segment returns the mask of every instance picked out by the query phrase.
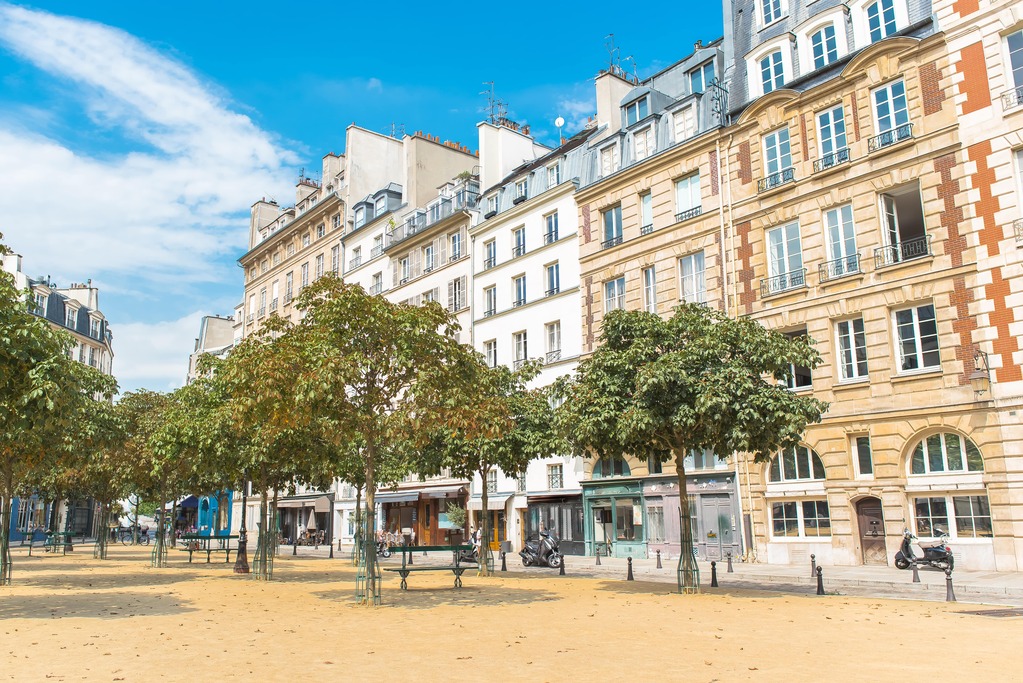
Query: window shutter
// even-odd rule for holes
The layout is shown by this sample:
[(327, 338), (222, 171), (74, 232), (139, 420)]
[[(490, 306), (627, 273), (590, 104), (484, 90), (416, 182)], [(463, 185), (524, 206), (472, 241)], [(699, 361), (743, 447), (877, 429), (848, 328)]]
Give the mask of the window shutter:
[(438, 266), (447, 262), (448, 258), (447, 250), (447, 238), (442, 236), (434, 241), (434, 248), (437, 255), (436, 261)]
[(410, 253), (411, 260), (410, 277), (415, 278), (422, 274), (422, 253), (421, 249), (417, 249)]
[(448, 301), (447, 306), (450, 312), (451, 311), (455, 310), (455, 281), (453, 280), (448, 282)]

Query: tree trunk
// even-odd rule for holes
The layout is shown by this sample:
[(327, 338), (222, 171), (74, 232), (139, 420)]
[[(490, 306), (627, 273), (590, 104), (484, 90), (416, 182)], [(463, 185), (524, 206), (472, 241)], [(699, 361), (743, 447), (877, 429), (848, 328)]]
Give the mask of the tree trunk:
[(480, 469), (482, 484), (481, 498), (482, 514), (482, 518), (479, 529), (480, 537), (478, 564), (478, 576), (489, 576), (489, 568), (491, 563), (490, 532), (490, 516), (488, 506), (488, 496), (489, 492), (488, 487), (487, 476), (491, 468), (485, 467)]
[(361, 543), (362, 525), (362, 487), (356, 487), (357, 496), (356, 497), (356, 510), (355, 537), (353, 540), (352, 560), (354, 565), (358, 566), (360, 557), (363, 547)]
[(365, 564), (365, 582), (364, 589), (361, 593), (357, 584), (357, 601), (364, 605), (380, 605), (380, 584), (379, 569), (377, 561), (375, 525), (375, 495), (376, 491), (375, 476), (375, 448), (371, 445), (365, 448), (366, 497), (366, 521), (362, 545), (364, 554), (362, 559)]
[(176, 546), (176, 524), (178, 505), (178, 499), (175, 497), (172, 507), (170, 519), (170, 547), (175, 548)]
[(267, 529), (268, 497), (265, 486), (262, 486), (260, 501), (260, 521), (258, 525), (257, 536), (257, 545), (254, 557), (255, 572), (253, 574), (254, 578), (265, 581), (270, 580), (268, 569), (268, 558), (269, 560)]
[(161, 492), (159, 499), (159, 506), (155, 522), (156, 532), (152, 561), (153, 568), (167, 568), (166, 538), (165, 527), (166, 505), (165, 495)]
[(685, 463), (686, 449), (676, 448), (673, 449), (679, 488), (681, 549), (678, 567), (678, 582), (679, 592), (689, 594), (699, 592), (699, 569), (694, 554), (694, 541), (692, 533), (692, 524), (686, 478)]
[(10, 552), (10, 533), (12, 505), (12, 497), (5, 491), (0, 498), (0, 586), (11, 585), (12, 567), (12, 560)]
[(104, 500), (99, 503), (99, 509), (96, 538), (96, 542), (94, 548), (94, 559), (107, 559), (107, 553), (109, 534), (109, 514), (110, 504)]

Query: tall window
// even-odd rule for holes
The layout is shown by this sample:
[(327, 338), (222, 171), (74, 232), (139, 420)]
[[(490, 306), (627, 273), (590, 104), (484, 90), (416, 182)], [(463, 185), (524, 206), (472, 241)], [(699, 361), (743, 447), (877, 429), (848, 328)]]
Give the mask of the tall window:
[(794, 447), (787, 448), (771, 460), (769, 471), (769, 482), (780, 482), (810, 480), (825, 480), (825, 469), (818, 455), (813, 450), (801, 445)]
[(460, 277), (448, 282), (448, 311), (455, 312), (462, 310), (466, 305), (466, 276)]
[(860, 272), (859, 265), (852, 205), (848, 204), (824, 212), (824, 223), (827, 240), (828, 252), (830, 261), (827, 265), (827, 275), (829, 279), (852, 273)]
[(382, 294), (383, 276), (382, 272), (378, 272), (373, 274), (371, 281), (371, 285), (370, 294)]
[(497, 471), (492, 469), (487, 472), (486, 487), (487, 493), (497, 493)]
[(769, 274), (768, 293), (771, 293), (805, 285), (805, 272), (803, 266), (799, 226), (798, 222), (793, 222), (786, 225), (767, 231), (768, 270)]
[(605, 282), (604, 288), (605, 308), (605, 313), (609, 312), (612, 310), (625, 308), (625, 280), (624, 276), (613, 280)]
[(712, 59), (689, 73), (691, 89), (691, 93), (702, 93), (705, 89), (714, 79), (714, 64)]
[(71, 306), (66, 306), (65, 326), (71, 329), (77, 329), (77, 324), (78, 310)]
[(894, 315), (898, 339), (899, 369), (904, 372), (940, 367), (940, 358), (934, 305), (928, 304), (922, 306), (896, 311)]
[(603, 247), (606, 248), (620, 244), (622, 240), (622, 213), (621, 206), (618, 205), (602, 213), (603, 233)]
[(548, 489), (553, 490), (563, 488), (563, 466), (560, 464), (551, 464), (547, 466), (547, 473)]
[(871, 43), (878, 41), (895, 33), (897, 29), (895, 15), (894, 0), (877, 0), (867, 5), (866, 11)]
[(811, 35), (811, 44), (815, 69), (819, 69), (836, 60), (838, 56), (835, 29), (834, 24), (829, 24)]
[(496, 264), (496, 241), (492, 239), (488, 241), (484, 244), (484, 269), (493, 268)]
[(433, 245), (426, 245), (423, 250), (424, 272), (429, 272), (433, 270), (435, 266), (435, 254)]
[(782, 9), (781, 0), (761, 0), (761, 4), (763, 24), (765, 26), (775, 21), (781, 17)]
[(461, 258), (462, 250), (462, 235), (459, 231), (450, 235), (450, 259), (453, 261)]
[(916, 183), (905, 187), (896, 188), (880, 196), (881, 214), (881, 221), (885, 246), (875, 252), (876, 266), (884, 266), (927, 256), (929, 252), (929, 245), (924, 222), (921, 193)]
[(766, 94), (774, 90), (782, 87), (784, 83), (784, 72), (783, 59), (781, 50), (775, 50), (764, 57), (760, 60), (760, 64), (763, 93)]
[(685, 302), (706, 303), (705, 258), (703, 250), (685, 256), (679, 259), (680, 296), (680, 300)]
[(316, 278), (322, 277), (324, 273), (324, 261), (325, 263), (324, 255), (321, 254), (316, 256), (315, 260)]
[[(789, 365), (789, 375), (782, 383), (789, 389), (795, 391), (812, 388), (812, 372), (809, 367), (796, 365), (794, 363)], [(794, 339), (801, 339), (805, 340), (808, 335), (805, 327), (801, 329), (784, 333), (787, 338)]]
[(869, 478), (873, 476), (873, 462), (871, 445), (869, 436), (857, 436), (854, 440), (855, 456), (857, 475), (862, 478)]
[(513, 278), (513, 289), (515, 296), (513, 302), (513, 306), (522, 306), (526, 301), (526, 277), (524, 274)]
[(409, 257), (405, 257), (400, 260), (400, 273), (401, 283), (407, 282), (410, 277), (411, 273), (411, 261)]
[(526, 331), (522, 331), (513, 334), (513, 343), (514, 359), (517, 366), (529, 358), (528, 353), (528, 340)]
[(33, 309), (33, 313), (44, 318), (46, 313), (47, 295), (40, 293), (35, 293), (33, 300), (34, 304)]
[(285, 275), (285, 304), (291, 301), (293, 297), (293, 273), (290, 272)]
[(953, 433), (931, 434), (917, 443), (911, 457), (911, 474), (924, 475), (945, 473), (984, 472), (983, 459), (979, 450), (972, 440)]
[(863, 318), (857, 318), (838, 322), (836, 327), (837, 335), (840, 376), (841, 380), (851, 380), (864, 378), (868, 376), (868, 370)]
[(556, 163), (547, 167), (547, 183), (549, 188), (560, 184), (561, 180), (561, 170), (560, 163)]
[(492, 286), (484, 289), (484, 299), (485, 301), (484, 316), (493, 316), (496, 312), (496, 300), (497, 302), (496, 286)]
[[(817, 115), (821, 157), (835, 156), (847, 149), (847, 142), (844, 118), (844, 108), (839, 106), (821, 113)], [(834, 158), (832, 164), (845, 159)]]
[(770, 133), (764, 136), (765, 169), (765, 175), (770, 176), (788, 169), (792, 166), (790, 141), (788, 128), (786, 127)]
[(335, 245), (331, 250), (331, 269), (334, 274), (338, 274), (340, 269), (340, 245)]
[(654, 130), (652, 125), (634, 133), (635, 159), (638, 161), (644, 159), (655, 152)]
[(302, 237), (302, 244), (303, 248), (308, 247), (311, 243), (311, 238), (309, 233), (305, 233)]
[(309, 262), (302, 264), (301, 269), (301, 287), (306, 287), (309, 283)]
[(896, 129), (909, 123), (909, 117), (905, 85), (902, 80), (897, 80), (873, 91), (874, 111), (877, 127), (877, 133), (884, 133)]
[(521, 227), (514, 230), (512, 234), (513, 241), (512, 252), (513, 257), (522, 256), (526, 252), (525, 239), (525, 227)]
[(601, 176), (609, 176), (618, 170), (619, 161), (617, 145), (610, 145), (600, 150), (601, 170)]
[(656, 283), (656, 273), (654, 265), (643, 269), (642, 273), (643, 279), (643, 288), (644, 310), (650, 313), (657, 313)]
[(558, 214), (555, 210), (555, 212), (548, 214), (544, 217), (545, 227), (545, 244), (548, 244), (557, 241), (559, 237), (558, 226)]
[(515, 183), (515, 196), (516, 198), (528, 196), (528, 179), (523, 179)]
[(551, 296), (560, 292), (560, 267), (558, 262), (545, 266), (546, 282), (546, 296)]
[(549, 360), (557, 360), (557, 358), (551, 357), (556, 354), (560, 354), (561, 348), (561, 325), (559, 320), (545, 325), (546, 350)]
[(676, 220), (681, 221), (698, 215), (701, 211), (701, 201), (700, 174), (697, 172), (684, 178), (677, 180), (675, 184), (677, 213)]
[(676, 143), (680, 142), (693, 136), (696, 132), (696, 123), (695, 108), (692, 104), (673, 113), (672, 118), (674, 137)]
[(497, 344), (496, 340), (492, 340), (484, 342), (484, 353), (488, 367), (493, 368), (497, 366)]
[(317, 237), (318, 239), (324, 237), (326, 232), (325, 225), (326, 224), (319, 224), (317, 227)]
[(645, 97), (626, 106), (626, 125), (630, 126), (645, 118), (648, 114), (648, 105), (646, 97)]
[[(1012, 78), (1011, 83), (1016, 89), (1023, 88), (1023, 29), (1008, 35), (1006, 39), (1009, 56), (1009, 64)], [(1017, 95), (1017, 100), (1021, 99)]]
[(101, 339), (101, 321), (97, 319), (92, 319), (90, 327), (90, 336), (95, 339)]
[(640, 196), (641, 230), (641, 232), (648, 232), (652, 230), (653, 226), (652, 203), (652, 195), (649, 191)]

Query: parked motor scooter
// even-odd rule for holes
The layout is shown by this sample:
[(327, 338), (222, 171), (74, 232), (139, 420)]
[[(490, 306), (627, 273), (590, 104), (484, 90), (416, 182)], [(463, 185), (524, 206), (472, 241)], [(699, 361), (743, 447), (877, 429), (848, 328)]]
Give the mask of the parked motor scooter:
[(908, 569), (914, 565), (921, 566), (930, 566), (940, 570), (953, 569), (954, 561), (952, 550), (948, 545), (949, 538), (947, 533), (938, 528), (934, 529), (939, 535), (938, 540), (931, 542), (917, 542), (923, 552), (923, 556), (917, 556), (912, 550), (912, 541), (919, 539), (906, 527), (900, 549), (895, 556), (895, 566), (900, 569)]
[(524, 548), (519, 553), (522, 559), (523, 566), (547, 566), (551, 568), (559, 568), (563, 560), (559, 547), (559, 541), (554, 535), (546, 531), (540, 531), (539, 539), (530, 537), (526, 539)]
[(389, 558), (392, 554), (389, 548), (385, 542), (381, 540), (377, 542), (377, 555), (384, 558)]

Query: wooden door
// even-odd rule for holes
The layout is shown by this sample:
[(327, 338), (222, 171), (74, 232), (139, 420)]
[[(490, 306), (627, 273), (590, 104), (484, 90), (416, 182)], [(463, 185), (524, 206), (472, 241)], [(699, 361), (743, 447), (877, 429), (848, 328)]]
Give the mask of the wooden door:
[(871, 497), (862, 499), (856, 505), (863, 565), (887, 565), (887, 557), (882, 504), (879, 499)]
[(699, 539), (694, 536), (694, 541), (703, 540), (706, 544), (706, 560), (721, 560), (725, 558), (727, 552), (731, 551), (733, 546), (732, 513), (730, 498), (727, 494), (721, 495), (704, 495), (700, 496), (701, 516), (703, 524), (704, 538)]

